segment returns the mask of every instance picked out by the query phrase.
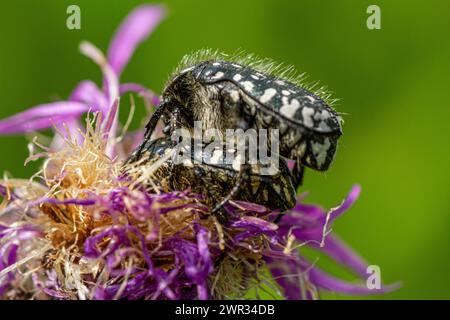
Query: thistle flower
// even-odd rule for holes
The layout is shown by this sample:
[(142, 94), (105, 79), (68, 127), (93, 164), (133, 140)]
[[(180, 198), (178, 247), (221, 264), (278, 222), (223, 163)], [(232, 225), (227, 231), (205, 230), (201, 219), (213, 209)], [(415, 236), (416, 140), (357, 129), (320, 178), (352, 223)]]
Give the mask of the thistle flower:
[[(203, 196), (184, 190), (167, 193), (151, 193), (129, 181), (121, 173), (123, 160), (143, 134), (140, 130), (119, 138), (117, 117), (120, 96), (129, 91), (140, 94), (149, 104), (158, 104), (158, 97), (143, 86), (135, 83), (119, 84), (119, 77), (137, 45), (148, 36), (164, 16), (164, 7), (145, 5), (134, 10), (120, 27), (112, 41), (106, 58), (94, 45), (84, 42), (80, 50), (99, 65), (104, 75), (102, 91), (90, 80), (81, 82), (67, 100), (41, 105), (0, 121), (0, 134), (24, 133), (54, 127), (56, 132), (51, 146), (44, 146), (34, 139), (28, 161), (44, 158), (43, 168), (29, 180), (6, 178), (0, 181), (0, 196), (4, 199), (0, 205), (0, 299), (216, 299), (244, 297), (248, 289), (255, 288), (256, 293), (269, 287), (276, 295), (289, 299), (310, 299), (318, 297), (318, 290), (324, 289), (350, 294), (369, 294), (386, 292), (394, 287), (371, 290), (360, 284), (349, 283), (330, 276), (298, 253), (299, 246), (308, 246), (323, 252), (365, 279), (367, 264), (331, 232), (330, 224), (349, 209), (360, 193), (360, 187), (355, 185), (341, 205), (327, 212), (319, 206), (304, 204), (304, 197), (299, 197), (297, 206), (287, 213), (273, 212), (260, 205), (239, 201), (230, 201), (224, 206), (229, 216), (230, 225), (222, 226), (210, 215)], [(85, 128), (81, 128), (79, 120), (83, 113), (88, 113)], [(41, 151), (33, 153), (36, 146)]]

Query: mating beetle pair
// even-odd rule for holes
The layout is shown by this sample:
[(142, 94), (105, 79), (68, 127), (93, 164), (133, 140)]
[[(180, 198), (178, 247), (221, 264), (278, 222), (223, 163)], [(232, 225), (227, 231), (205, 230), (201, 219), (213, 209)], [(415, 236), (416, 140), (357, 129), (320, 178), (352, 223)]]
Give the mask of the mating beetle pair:
[[(176, 128), (182, 128), (192, 131), (195, 121), (201, 121), (205, 129), (215, 129), (223, 132), (227, 129), (279, 129), (280, 172), (273, 176), (257, 176), (244, 163), (242, 168), (247, 168), (246, 172), (239, 169), (198, 163), (192, 167), (181, 169), (184, 174), (177, 171), (176, 175), (184, 177), (185, 184), (170, 184), (169, 189), (192, 187), (198, 191), (219, 190), (212, 200), (220, 202), (213, 211), (218, 211), (225, 201), (231, 198), (244, 200), (267, 205), (271, 201), (245, 190), (251, 187), (251, 183), (243, 183), (247, 175), (248, 181), (259, 180), (261, 185), (271, 197), (281, 197), (279, 201), (274, 201), (278, 209), (285, 210), (291, 208), (295, 203), (295, 190), (301, 184), (305, 166), (320, 171), (327, 170), (333, 160), (338, 140), (342, 133), (340, 117), (322, 98), (288, 79), (274, 75), (271, 71), (264, 68), (243, 63), (227, 61), (217, 56), (205, 59), (201, 54), (193, 59), (188, 58), (170, 79), (162, 94), (162, 101), (148, 123), (144, 141), (128, 160), (128, 164), (142, 163), (142, 158), (158, 158), (162, 156), (161, 150), (165, 149), (170, 140), (169, 136)], [(160, 118), (164, 119), (166, 139), (150, 142), (151, 136)], [(295, 160), (295, 165), (291, 173), (287, 168), (283, 158)], [(273, 193), (274, 188), (284, 190)], [(220, 193), (223, 200), (216, 199)], [(174, 175), (175, 171), (167, 174)], [(205, 186), (199, 189), (199, 185)]]

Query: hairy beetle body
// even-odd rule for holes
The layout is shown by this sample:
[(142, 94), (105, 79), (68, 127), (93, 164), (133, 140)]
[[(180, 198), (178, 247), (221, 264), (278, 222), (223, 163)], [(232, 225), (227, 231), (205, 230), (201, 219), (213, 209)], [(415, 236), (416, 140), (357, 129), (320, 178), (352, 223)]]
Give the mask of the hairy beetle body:
[[(248, 179), (242, 184), (242, 172), (226, 163), (216, 166), (195, 162), (175, 165), (169, 158), (156, 173), (158, 185), (169, 190), (179, 190), (189, 187), (202, 194), (208, 194), (213, 201), (223, 198), (222, 205), (229, 198), (259, 203), (273, 209), (287, 210), (295, 205), (295, 191), (302, 181), (305, 166), (320, 171), (328, 170), (336, 151), (338, 140), (342, 133), (341, 119), (333, 108), (324, 101), (326, 97), (307, 88), (293, 78), (273, 72), (273, 63), (268, 63), (266, 68), (247, 60), (227, 60), (218, 55), (207, 51), (184, 59), (181, 64), (170, 78), (162, 93), (162, 101), (147, 124), (144, 141), (127, 162), (132, 165), (145, 161), (150, 164), (163, 158), (161, 151), (167, 152), (172, 149), (170, 137), (178, 129), (184, 129), (188, 131), (191, 138), (195, 136), (195, 123), (199, 120), (204, 131), (211, 129), (218, 130), (223, 136), (228, 129), (278, 129), (279, 134), (266, 140), (267, 146), (276, 146), (275, 140), (278, 136), (279, 147), (277, 156), (280, 166), (280, 172), (276, 175), (264, 177), (257, 172), (261, 168), (249, 166), (244, 160), (239, 166), (245, 165), (250, 170)], [(162, 140), (151, 141), (152, 134), (160, 118), (165, 122), (163, 133), (167, 136)], [(296, 163), (292, 171), (289, 171), (283, 158), (293, 159)], [(236, 187), (240, 187), (240, 191), (236, 192)]]
[[(194, 121), (202, 121), (204, 129), (214, 128), (224, 131), (229, 128), (255, 128), (280, 129), (280, 154), (284, 157), (297, 160), (302, 164), (320, 171), (327, 170), (333, 159), (336, 149), (338, 139), (342, 133), (340, 118), (337, 113), (318, 96), (286, 80), (262, 73), (249, 67), (231, 62), (210, 60), (201, 62), (182, 71), (170, 80), (163, 93), (163, 98), (167, 103), (166, 119), (176, 122), (179, 127), (192, 128)], [(174, 120), (172, 114), (175, 109), (179, 111), (179, 117)]]

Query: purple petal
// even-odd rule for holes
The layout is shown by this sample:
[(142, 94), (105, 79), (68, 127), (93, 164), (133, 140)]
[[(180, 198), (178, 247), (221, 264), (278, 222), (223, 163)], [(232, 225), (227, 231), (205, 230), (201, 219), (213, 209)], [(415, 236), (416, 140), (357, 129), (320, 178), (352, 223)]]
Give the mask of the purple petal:
[(290, 170), (293, 170), (296, 162), (294, 161), (296, 160), (287, 160), (287, 165)]
[(0, 134), (10, 134), (25, 133), (38, 131), (50, 128), (58, 123), (61, 125), (67, 121), (71, 121), (72, 118), (56, 116), (52, 117), (40, 119), (34, 119), (23, 123), (8, 127), (2, 128), (0, 130)]
[(167, 242), (168, 248), (174, 252), (177, 260), (182, 262), (184, 265), (184, 271), (188, 279), (194, 283), (197, 287), (198, 298), (203, 300), (208, 298), (208, 293), (206, 284), (208, 276), (213, 270), (213, 262), (212, 262), (209, 250), (209, 234), (208, 230), (196, 224), (195, 228), (197, 232), (197, 245), (184, 239), (174, 237)]
[[(101, 50), (91, 43), (87, 41), (80, 42), (79, 48), (80, 52), (89, 58), (99, 66), (102, 72), (104, 80), (105, 85), (104, 89), (105, 95), (106, 100), (107, 98), (107, 104), (100, 109), (104, 117), (108, 113), (110, 108), (113, 104), (115, 100), (119, 98), (119, 82), (118, 77), (103, 54)], [(114, 120), (117, 122), (117, 119)]]
[[(83, 102), (90, 106), (92, 112), (93, 111), (101, 110), (107, 105), (107, 100), (103, 94), (93, 82), (89, 80), (81, 81), (72, 92), (68, 100), (78, 102)], [(70, 134), (71, 137), (76, 139), (77, 143), (81, 145), (84, 139), (82, 135), (78, 130), (82, 128), (79, 120), (74, 118), (65, 122), (66, 123), (58, 122), (54, 124), (61, 134), (55, 135), (51, 144), (52, 150), (58, 150), (65, 144), (64, 140)]]
[(352, 186), (351, 190), (345, 199), (342, 203), (342, 204), (337, 207), (330, 210), (329, 212), (331, 221), (335, 219), (341, 215), (349, 209), (358, 198), (361, 191), (361, 189), (360, 185), (355, 184), (357, 185)]
[(85, 103), (65, 101), (61, 101), (52, 103), (40, 105), (0, 121), (0, 134), (7, 134), (28, 132), (48, 128), (54, 123), (75, 118), (84, 112), (88, 112), (89, 108)]
[(149, 102), (153, 105), (157, 105), (161, 102), (160, 101), (159, 97), (152, 91), (139, 84), (135, 83), (124, 83), (126, 84), (121, 84), (119, 87), (119, 94), (122, 95), (128, 92), (133, 92), (138, 94), (142, 96), (145, 100)]
[[(0, 226), (0, 239), (6, 239), (10, 236), (10, 240), (0, 242), (0, 271), (12, 265), (19, 260), (18, 251), (22, 241), (27, 241), (43, 235), (33, 225), (23, 225), (14, 227)], [(16, 272), (12, 270), (0, 277), (0, 297), (6, 291), (13, 280), (14, 280)]]
[(248, 216), (243, 216), (238, 220), (233, 222), (231, 226), (235, 228), (255, 228), (260, 230), (263, 232), (272, 232), (278, 229), (277, 225), (268, 221), (256, 217)]
[(264, 214), (268, 213), (268, 211), (267, 207), (257, 204), (244, 201), (236, 200), (232, 200), (234, 201), (230, 201), (230, 204), (235, 207), (246, 211), (260, 214)]
[(274, 244), (275, 244), (281, 240), (277, 233), (278, 225), (269, 221), (264, 220), (256, 217), (250, 216), (244, 216), (239, 219), (230, 223), (232, 228), (242, 229), (245, 231), (235, 234), (233, 238), (234, 243), (239, 243), (248, 238), (257, 236), (264, 235)]
[[(107, 140), (111, 130), (113, 129), (114, 122), (117, 117), (117, 113), (118, 109), (119, 101), (117, 98), (113, 103), (108, 113), (104, 123), (103, 125), (103, 129), (104, 139), (106, 139)], [(114, 133), (114, 132), (115, 131), (111, 132)]]
[(348, 210), (357, 199), (360, 193), (361, 189), (359, 185), (354, 185), (348, 195), (340, 206), (330, 210), (328, 213), (328, 221), (327, 218), (327, 214), (321, 207), (314, 205), (309, 205), (298, 203), (290, 213), (284, 214), (279, 224), (281, 233), (286, 236), (291, 231), (294, 236), (300, 241), (311, 241), (317, 243), (321, 243), (325, 233), (329, 232), (329, 227), (334, 220)]
[(38, 283), (35, 285), (40, 289), (46, 294), (51, 297), (58, 299), (62, 299), (66, 300), (70, 298), (70, 295), (67, 293), (63, 292), (53, 289), (45, 287)]
[(174, 300), (177, 298), (175, 293), (173, 291), (169, 286), (173, 281), (178, 272), (178, 270), (176, 269), (172, 270), (169, 274), (164, 271), (160, 269), (156, 269), (154, 275), (156, 279), (157, 277), (156, 283), (157, 281), (157, 288), (156, 292), (153, 293), (153, 295), (152, 299), (157, 299), (157, 298), (162, 291), (169, 300)]
[(319, 287), (326, 290), (331, 291), (347, 294), (354, 295), (360, 295), (381, 294), (395, 290), (399, 288), (399, 284), (396, 284), (384, 286), (380, 289), (370, 289), (366, 286), (361, 283), (353, 283), (338, 279), (326, 273), (319, 269), (314, 267), (309, 270), (309, 275), (310, 281)]
[(368, 264), (352, 249), (340, 239), (334, 235), (329, 234), (325, 240), (325, 245), (321, 247), (315, 243), (311, 243), (310, 246), (314, 247), (330, 256), (337, 262), (349, 268), (355, 272), (363, 278), (367, 276), (366, 272)]
[(101, 90), (97, 86), (95, 83), (89, 80), (85, 80), (80, 82), (77, 86), (72, 92), (69, 98), (70, 101), (84, 102), (90, 106), (92, 111), (102, 110), (102, 109), (106, 108), (108, 101)]
[[(0, 196), (4, 197), (5, 199), (8, 194), (8, 191), (6, 187), (1, 184), (0, 185)], [(1, 232), (1, 228), (0, 230)]]
[(114, 101), (108, 111), (105, 121), (103, 122), (103, 126), (102, 130), (103, 134), (103, 139), (107, 142), (107, 146), (105, 152), (109, 157), (113, 158), (115, 155), (115, 151), (116, 145), (114, 139), (116, 137), (116, 133), (118, 125), (118, 116), (119, 98), (114, 100)]
[[(1, 196), (7, 200), (10, 201), (15, 200), (19, 198), (14, 192), (14, 190), (7, 190), (9, 189), (5, 186), (1, 184), (0, 185), (0, 196)], [(0, 232), (2, 231), (2, 227), (0, 224)]]
[(326, 221), (326, 214), (324, 210), (318, 206), (310, 205), (298, 204), (292, 212), (284, 214), (279, 224), (281, 236), (287, 236), (291, 231), (298, 241), (308, 241), (321, 242), (323, 237), (324, 228)]
[[(114, 255), (121, 245), (126, 247), (130, 245), (129, 234), (130, 233), (134, 234), (139, 240), (140, 244), (140, 249), (149, 270), (153, 270), (153, 264), (146, 245), (145, 237), (138, 228), (130, 225), (123, 226), (114, 226), (107, 228), (98, 234), (89, 237), (85, 240), (84, 247), (84, 256), (92, 258), (98, 258), (103, 255), (112, 255), (109, 261), (114, 261)], [(97, 245), (106, 238), (114, 238), (115, 240), (110, 242), (107, 249), (99, 251)]]
[[(199, 228), (197, 235), (197, 242), (198, 252), (201, 259), (204, 264), (204, 272), (209, 274), (213, 271), (213, 267), (210, 254), (208, 244), (209, 246), (209, 235), (207, 229), (203, 228)], [(208, 299), (208, 292), (206, 284), (206, 280), (198, 285), (198, 296), (200, 300), (204, 300)]]
[(304, 273), (304, 269), (297, 255), (285, 254), (279, 250), (269, 250), (264, 253), (264, 259), (274, 279), (282, 289), (285, 297), (290, 300), (297, 300), (310, 299), (311, 296), (307, 290), (301, 286), (305, 285), (300, 281), (306, 276)]
[(107, 58), (113, 70), (118, 77), (126, 65), (138, 44), (149, 36), (149, 35), (165, 16), (165, 9), (163, 6), (155, 5), (142, 5), (131, 12), (120, 26), (113, 38), (110, 45)]

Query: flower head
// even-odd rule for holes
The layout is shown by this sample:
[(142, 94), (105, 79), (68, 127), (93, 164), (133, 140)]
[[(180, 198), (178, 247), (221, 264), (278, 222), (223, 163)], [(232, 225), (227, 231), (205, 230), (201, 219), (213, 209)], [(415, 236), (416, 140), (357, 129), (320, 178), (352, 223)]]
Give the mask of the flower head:
[[(301, 255), (297, 249), (301, 246), (308, 246), (321, 251), (365, 279), (367, 264), (331, 232), (331, 223), (349, 209), (360, 193), (360, 187), (355, 185), (341, 205), (327, 212), (319, 206), (305, 204), (301, 196), (295, 208), (286, 213), (273, 212), (260, 205), (239, 201), (229, 201), (225, 207), (230, 221), (226, 226), (219, 224), (204, 201), (204, 196), (183, 190), (166, 193), (152, 193), (132, 183), (121, 174), (122, 160), (135, 145), (127, 145), (127, 139), (117, 139), (119, 98), (126, 92), (137, 92), (150, 104), (158, 104), (158, 97), (143, 86), (135, 83), (119, 84), (120, 75), (137, 45), (148, 36), (164, 16), (164, 7), (147, 5), (136, 8), (120, 27), (112, 41), (106, 58), (94, 45), (84, 42), (80, 50), (99, 65), (103, 73), (103, 90), (88, 80), (81, 82), (67, 100), (37, 106), (0, 122), (0, 134), (22, 133), (55, 126), (56, 134), (51, 147), (34, 142), (41, 152), (31, 154), (29, 160), (44, 158), (42, 169), (29, 180), (5, 179), (0, 181), (0, 197), (4, 199), (0, 206), (0, 297), (12, 299), (28, 298), (43, 299), (213, 299), (241, 297), (250, 289), (269, 285), (277, 295), (290, 299), (316, 299), (318, 290), (323, 289), (352, 294), (381, 293), (393, 287), (371, 290), (360, 284), (354, 284), (332, 277)], [(85, 129), (80, 127), (79, 118), (88, 112)], [(128, 134), (133, 137), (142, 136), (142, 130)]]

